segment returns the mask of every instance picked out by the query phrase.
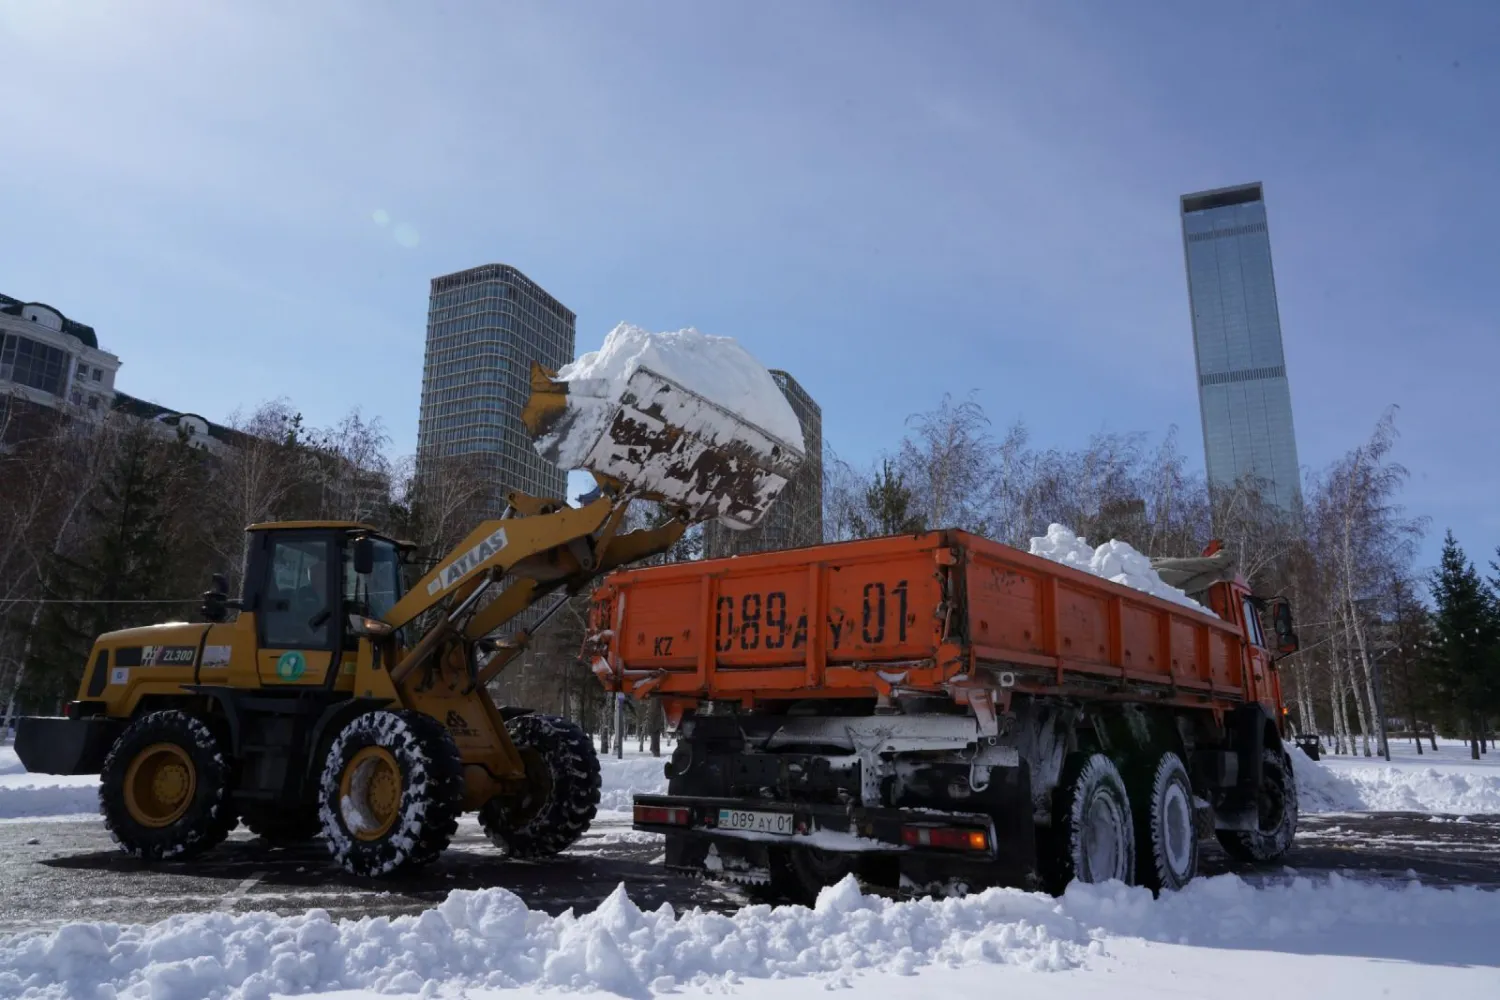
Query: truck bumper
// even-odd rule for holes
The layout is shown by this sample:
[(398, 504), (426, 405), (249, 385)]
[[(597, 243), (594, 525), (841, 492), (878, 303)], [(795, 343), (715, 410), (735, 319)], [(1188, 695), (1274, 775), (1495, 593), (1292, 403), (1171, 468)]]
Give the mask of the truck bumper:
[[(847, 855), (862, 861), (889, 859), (898, 863), (901, 885), (922, 892), (958, 880), (973, 888), (990, 885), (1034, 886), (1035, 880), (1035, 836), (1027, 823), (1027, 836), (1016, 836), (1017, 824), (997, 825), (990, 814), (895, 808), (850, 808), (829, 804), (668, 795), (639, 795), (634, 798), (636, 830), (667, 835), (666, 866), (678, 869), (754, 879), (768, 866), (772, 851), (809, 848), (825, 854)], [(790, 834), (726, 829), (719, 823), (722, 812), (790, 816)], [(971, 834), (983, 834), (983, 847), (970, 839)]]
[(27, 772), (60, 775), (99, 774), (107, 754), (124, 727), (123, 721), (107, 718), (22, 717), (18, 722), (14, 749)]

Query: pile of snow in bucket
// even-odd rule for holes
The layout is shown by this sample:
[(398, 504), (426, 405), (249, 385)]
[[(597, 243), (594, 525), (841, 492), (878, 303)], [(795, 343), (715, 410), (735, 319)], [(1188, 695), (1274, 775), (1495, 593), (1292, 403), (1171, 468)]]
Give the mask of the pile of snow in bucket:
[(626, 390), (630, 377), (642, 367), (673, 381), (738, 416), (800, 452), (804, 446), (803, 432), (794, 411), (765, 367), (731, 337), (705, 335), (691, 328), (673, 332), (653, 333), (623, 322), (610, 332), (600, 350), (585, 354), (559, 371), (558, 379), (569, 383), (570, 407), (577, 415), (560, 433), (543, 435), (533, 443), (538, 452), (565, 469), (580, 468)]
[(1094, 548), (1086, 540), (1061, 524), (1050, 524), (1046, 536), (1033, 537), (1030, 542), (1030, 553), (1184, 606), (1212, 615), (1211, 611), (1179, 590), (1164, 583), (1152, 567), (1148, 558), (1123, 541), (1111, 540)]
[(620, 888), (593, 913), (550, 917), (503, 889), (452, 892), (443, 903), (418, 915), (335, 921), (321, 910), (291, 917), (220, 912), (177, 916), (149, 926), (75, 922), (53, 932), (0, 938), (0, 997), (255, 997), (339, 990), (434, 994), (438, 989), (538, 987), (605, 991), (634, 999), (696, 986), (719, 992), (746, 978), (814, 977), (836, 980), (861, 971), (908, 975), (930, 967), (1002, 965), (1047, 973), (1088, 966), (1118, 938), (1212, 947), (1335, 951), (1352, 938), (1371, 948), (1429, 937), (1455, 962), (1485, 962), (1493, 949), (1492, 930), (1500, 921), (1500, 895), (1467, 888), (1442, 890), (1412, 884), (1396, 889), (1344, 880), (1294, 878), (1281, 885), (1256, 889), (1232, 875), (1200, 880), (1155, 901), (1147, 890), (1120, 885), (1073, 886), (1062, 899), (1012, 890), (991, 890), (968, 898), (900, 901), (862, 895), (852, 878), (823, 891), (814, 908), (753, 906), (728, 914), (661, 908), (643, 913)]

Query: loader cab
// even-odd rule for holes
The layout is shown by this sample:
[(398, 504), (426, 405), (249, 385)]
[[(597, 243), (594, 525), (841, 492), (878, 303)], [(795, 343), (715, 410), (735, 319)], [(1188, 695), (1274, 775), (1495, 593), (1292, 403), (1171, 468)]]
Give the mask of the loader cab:
[(351, 633), (350, 618), (381, 619), (403, 595), (402, 546), (368, 525), (351, 522), (284, 522), (254, 525), (250, 528), (244, 588), (239, 607), (254, 614), (260, 673), (265, 683), (317, 683), (330, 680), (330, 671), (357, 646), (357, 637)]

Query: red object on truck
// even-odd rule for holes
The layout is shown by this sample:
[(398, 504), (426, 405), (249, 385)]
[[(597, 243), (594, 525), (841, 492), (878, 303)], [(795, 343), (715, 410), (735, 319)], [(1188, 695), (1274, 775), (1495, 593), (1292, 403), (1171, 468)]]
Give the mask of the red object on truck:
[(804, 896), (850, 872), (919, 889), (950, 882), (1062, 885), (1071, 878), (1119, 878), (1175, 887), (1193, 876), (1200, 834), (1213, 829), (1232, 854), (1265, 861), (1284, 853), (1296, 823), (1295, 785), (1282, 743), (1279, 681), (1259, 611), (1271, 609), (1281, 653), (1296, 648), (1287, 604), (1256, 599), (1221, 551), (1195, 559), (1157, 561), (1164, 576), (1193, 587), (1211, 615), (964, 532), (938, 531), (618, 572), (595, 594), (586, 653), (606, 688), (660, 701), (680, 740), (668, 769), (669, 795), (637, 797), (637, 827), (668, 833), (668, 863)]

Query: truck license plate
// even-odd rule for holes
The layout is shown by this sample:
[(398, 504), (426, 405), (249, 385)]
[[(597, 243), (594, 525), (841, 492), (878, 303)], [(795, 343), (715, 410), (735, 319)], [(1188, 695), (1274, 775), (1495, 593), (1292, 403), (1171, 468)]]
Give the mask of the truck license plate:
[(788, 836), (793, 834), (793, 816), (789, 813), (768, 812), (722, 809), (719, 812), (718, 825), (721, 829), (740, 830)]

